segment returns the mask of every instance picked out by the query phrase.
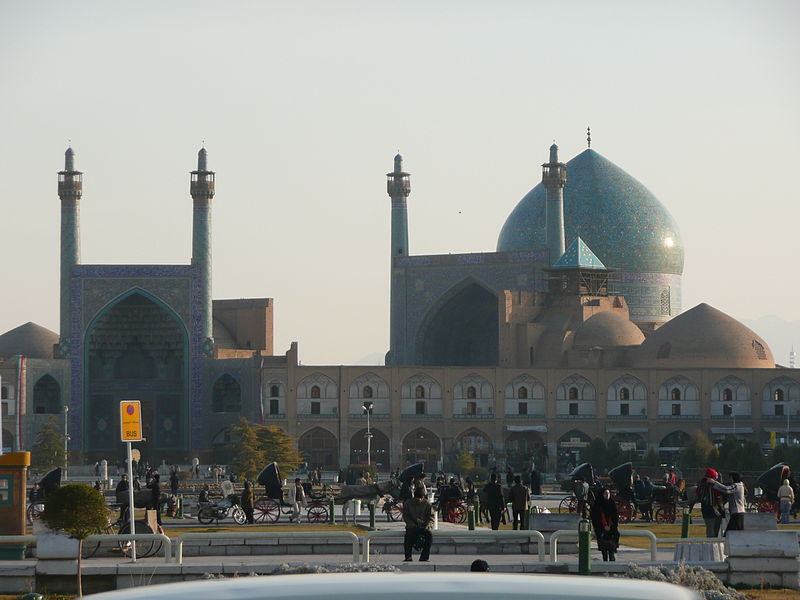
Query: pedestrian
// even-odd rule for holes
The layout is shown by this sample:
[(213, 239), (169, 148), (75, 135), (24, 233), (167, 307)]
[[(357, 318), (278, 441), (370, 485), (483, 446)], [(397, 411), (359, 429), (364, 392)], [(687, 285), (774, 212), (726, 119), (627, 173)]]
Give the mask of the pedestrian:
[(539, 472), (534, 468), (532, 468), (530, 476), (531, 486), (531, 490), (533, 495), (538, 496), (542, 494), (541, 487), (541, 476)]
[(241, 506), (245, 514), (247, 524), (254, 524), (254, 492), (249, 480), (245, 480), (243, 492), (241, 498)]
[(428, 491), (425, 482), (426, 474), (421, 472), (420, 477), (414, 480), (414, 489), (416, 494), (416, 490), (421, 489), (423, 494), (423, 497), (427, 497)]
[(37, 504), (40, 499), (41, 495), (41, 491), (39, 483), (37, 481), (29, 491), (29, 503), (32, 505)]
[(577, 503), (576, 510), (581, 518), (586, 518), (587, 505), (589, 497), (589, 484), (584, 480), (582, 476), (575, 477), (575, 480), (573, 486), (573, 492), (576, 498)]
[(210, 503), (209, 492), (211, 487), (207, 484), (204, 484), (203, 488), (199, 494), (198, 503), (203, 504)]
[(783, 479), (783, 485), (778, 490), (777, 496), (779, 500), (780, 518), (780, 522), (783, 524), (789, 524), (789, 513), (795, 499), (795, 495), (788, 479)]
[(746, 488), (738, 472), (731, 472), (729, 475), (729, 485), (723, 485), (718, 482), (714, 482), (714, 489), (722, 493), (727, 495), (730, 516), (728, 524), (724, 535), (727, 536), (728, 531), (743, 530), (745, 506)]
[(428, 562), (432, 540), (431, 528), (433, 523), (433, 513), (431, 504), (425, 499), (425, 494), (421, 488), (416, 488), (414, 492), (414, 498), (404, 504), (403, 517), (406, 527), (404, 538), (404, 562), (412, 562), (412, 550), (418, 538), (422, 536), (422, 547), (419, 562)]
[(475, 559), (471, 564), (470, 568), (470, 572), (489, 572), (489, 567), (488, 562), (482, 559)]
[(290, 520), (298, 524), (300, 523), (300, 519), (301, 505), (304, 505), (305, 501), (305, 492), (300, 478), (296, 478), (294, 484), (289, 491), (289, 498), (293, 511)]
[(94, 485), (94, 489), (100, 491), (101, 491), (102, 488), (99, 480), (96, 480)]
[(498, 530), (502, 515), (505, 509), (505, 503), (502, 488), (498, 481), (498, 477), (497, 473), (492, 473), (490, 477), (490, 482), (485, 485), (484, 489), (487, 499), (487, 507), (490, 513), (491, 530)]
[(364, 473), (362, 472), (358, 479), (356, 481), (356, 485), (367, 485), (367, 480)]
[(514, 473), (510, 465), (507, 469), (506, 476), (506, 487), (510, 488), (513, 484), (514, 480)]
[(708, 468), (705, 473), (705, 477), (698, 483), (696, 491), (697, 499), (700, 503), (701, 507), (701, 512), (706, 528), (706, 538), (714, 538), (718, 537), (723, 515), (722, 507), (720, 506), (719, 497), (720, 492), (715, 491), (714, 487), (718, 474), (714, 469)]
[(524, 516), (527, 511), (530, 498), (529, 490), (521, 484), (521, 477), (518, 475), (514, 477), (514, 484), (511, 488), (509, 493), (512, 507), (512, 528), (515, 530), (522, 529)]
[(594, 530), (598, 548), (601, 552), (604, 561), (615, 561), (615, 554), (619, 545), (618, 514), (615, 501), (611, 498), (611, 491), (607, 488), (603, 488), (599, 497), (593, 504), (591, 510), (591, 519)]
[(99, 462), (95, 462), (94, 467), (95, 476), (98, 477), (99, 477), (100, 473), (100, 464)]
[(156, 511), (157, 524), (162, 525), (160, 510), (161, 506), (161, 492), (160, 477), (158, 473), (154, 473), (147, 488), (151, 490), (151, 497), (150, 504), (152, 509)]
[(135, 476), (133, 480), (133, 488), (135, 492), (141, 490), (141, 484), (138, 476)]
[(115, 492), (118, 497), (122, 493), (129, 491), (129, 482), (127, 478), (127, 474), (122, 474), (121, 478), (116, 487)]
[(171, 493), (173, 496), (177, 496), (179, 488), (179, 478), (176, 471), (172, 469), (170, 476), (170, 481)]

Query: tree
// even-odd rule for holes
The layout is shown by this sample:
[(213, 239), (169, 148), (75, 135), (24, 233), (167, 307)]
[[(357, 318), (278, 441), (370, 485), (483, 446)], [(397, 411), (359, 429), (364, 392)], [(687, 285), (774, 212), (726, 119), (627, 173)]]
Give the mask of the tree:
[(53, 417), (42, 425), (32, 449), (31, 458), (32, 467), (37, 470), (42, 472), (51, 470), (65, 465), (66, 459), (64, 444), (64, 435), (56, 421), (55, 417)]
[(453, 467), (454, 465), (454, 471), (459, 474), (466, 474), (472, 471), (475, 467), (475, 462), (471, 454), (464, 450), (461, 450), (455, 457)]
[(228, 466), (231, 471), (241, 479), (254, 479), (260, 471), (267, 463), (258, 433), (258, 426), (242, 417), (237, 424), (231, 427), (232, 438), (237, 440), (234, 444), (234, 456)]
[(90, 535), (96, 533), (108, 524), (108, 510), (105, 500), (100, 492), (92, 487), (81, 484), (69, 484), (61, 487), (49, 494), (41, 518), (44, 523), (52, 530), (65, 533), (79, 542), (77, 564), (77, 583), (78, 597), (82, 596), (81, 565), (82, 544), (84, 539)]
[(617, 441), (612, 441), (607, 445), (605, 459), (607, 468), (613, 468), (628, 461), (629, 459), (630, 452), (623, 451)]
[(264, 453), (267, 462), (277, 462), (281, 473), (290, 473), (296, 471), (299, 466), (303, 463), (303, 459), (297, 450), (297, 440), (288, 434), (282, 429), (276, 426), (258, 426), (258, 438), (260, 443), (260, 447)]
[(696, 430), (690, 437), (689, 441), (682, 451), (681, 456), (681, 464), (684, 469), (704, 468), (708, 465), (709, 455), (714, 447), (704, 432), (700, 430)]
[(741, 445), (737, 439), (732, 435), (726, 435), (719, 449), (719, 460), (718, 465), (723, 469), (729, 470), (731, 469), (736, 470), (742, 468), (736, 463), (738, 462), (737, 455)]

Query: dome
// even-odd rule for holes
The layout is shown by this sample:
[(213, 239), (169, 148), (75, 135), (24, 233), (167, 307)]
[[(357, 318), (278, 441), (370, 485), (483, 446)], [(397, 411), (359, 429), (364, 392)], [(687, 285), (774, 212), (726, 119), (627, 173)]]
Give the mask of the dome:
[(737, 320), (707, 304), (702, 303), (672, 319), (655, 331), (642, 345), (638, 356), (634, 357), (635, 366), (655, 368), (659, 367), (736, 368), (774, 368), (775, 364), (772, 353), (766, 342), (755, 333)]
[(16, 355), (23, 355), (29, 358), (52, 359), (54, 354), (54, 347), (58, 342), (59, 337), (57, 333), (32, 322), (29, 322), (0, 335), (0, 358), (7, 359)]
[[(572, 240), (579, 236), (588, 244), (603, 263), (609, 268), (632, 272), (682, 274), (684, 261), (683, 246), (677, 224), (667, 210), (647, 188), (613, 163), (592, 149), (588, 149), (567, 162), (567, 181), (564, 191), (564, 216), (566, 240)], [(497, 246), (497, 252), (531, 250), (545, 247), (545, 208), (546, 190), (540, 182), (518, 204), (508, 217), (500, 233)]]
[(639, 346), (645, 338), (641, 330), (631, 321), (619, 313), (607, 311), (595, 314), (578, 327), (575, 333), (573, 347), (590, 348), (595, 347), (610, 348), (620, 346)]

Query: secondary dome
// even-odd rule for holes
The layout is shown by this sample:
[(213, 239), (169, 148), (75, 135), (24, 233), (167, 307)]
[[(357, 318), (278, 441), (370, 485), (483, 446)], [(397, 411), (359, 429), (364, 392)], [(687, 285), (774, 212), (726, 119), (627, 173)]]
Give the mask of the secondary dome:
[[(607, 267), (629, 272), (682, 274), (684, 262), (683, 244), (677, 225), (668, 211), (647, 188), (626, 172), (592, 149), (588, 149), (567, 162), (567, 181), (564, 191), (564, 216), (566, 240), (572, 240), (579, 236), (584, 240)], [(507, 219), (500, 233), (497, 246), (497, 252), (531, 250), (545, 247), (545, 208), (546, 190), (540, 182), (518, 204)]]
[(663, 368), (681, 367), (714, 368), (774, 368), (775, 363), (771, 350), (763, 339), (737, 320), (707, 304), (702, 303), (674, 318), (662, 326), (646, 339), (634, 361), (636, 367)]
[(54, 345), (58, 343), (58, 334), (33, 322), (29, 322), (0, 335), (0, 358), (7, 359), (16, 355), (23, 355), (29, 358), (52, 359), (53, 355)]
[(632, 322), (621, 314), (609, 311), (595, 314), (578, 327), (575, 334), (573, 347), (588, 348), (598, 347), (609, 348), (620, 346), (633, 346), (640, 345), (645, 338), (641, 330)]

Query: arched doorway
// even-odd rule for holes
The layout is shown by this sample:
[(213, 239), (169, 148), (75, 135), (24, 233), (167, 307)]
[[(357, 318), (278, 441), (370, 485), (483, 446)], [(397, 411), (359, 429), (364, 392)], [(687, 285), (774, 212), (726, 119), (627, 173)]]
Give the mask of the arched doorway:
[(496, 295), (475, 282), (465, 285), (437, 308), (432, 309), (420, 331), (417, 364), (437, 366), (494, 366), (498, 364), (498, 301)]
[(677, 462), (681, 452), (690, 440), (691, 436), (687, 433), (681, 430), (677, 430), (669, 434), (662, 439), (659, 448), (659, 455), (661, 460), (671, 464)]
[(310, 468), (322, 467), (328, 470), (339, 468), (338, 442), (335, 436), (327, 430), (320, 427), (315, 427), (302, 435), (299, 440), (298, 445), (299, 452), (304, 458)]
[(590, 436), (579, 430), (573, 429), (561, 436), (558, 441), (557, 455), (558, 463), (558, 470), (563, 471), (570, 471), (581, 462), (581, 452), (591, 441)]
[(34, 385), (33, 400), (34, 413), (39, 414), (57, 414), (62, 412), (60, 387), (58, 383), (50, 374), (42, 376)]
[(456, 440), (455, 444), (457, 451), (465, 451), (472, 456), (476, 466), (487, 468), (490, 463), (490, 458), (493, 449), (493, 445), (490, 437), (483, 432), (475, 428), (471, 428), (459, 435)]
[(438, 468), (440, 457), (440, 448), (441, 442), (439, 437), (425, 428), (419, 428), (406, 435), (403, 441), (403, 450), (406, 466), (419, 462), (424, 462), (426, 471), (431, 471)]
[(508, 466), (510, 466), (516, 471), (520, 471), (527, 465), (533, 464), (541, 469), (544, 465), (544, 461), (546, 457), (546, 450), (545, 441), (540, 432), (532, 430), (526, 430), (514, 431), (508, 430), (505, 440), (506, 458)]
[[(370, 463), (376, 466), (379, 471), (390, 471), (390, 450), (389, 439), (384, 433), (377, 429), (371, 427), (370, 430), (372, 437), (370, 445)], [(350, 464), (367, 464), (367, 430), (364, 428), (353, 435), (350, 442)]]
[(188, 337), (186, 329), (173, 311), (160, 301), (140, 289), (124, 295), (98, 315), (87, 330), (85, 348), (87, 376), (85, 385), (86, 405), (84, 445), (89, 452), (110, 451), (118, 448), (119, 401), (133, 399), (141, 400), (143, 435), (146, 441), (136, 444), (144, 460), (156, 464), (171, 456), (170, 451), (179, 451), (188, 447), (188, 402), (187, 383)]

